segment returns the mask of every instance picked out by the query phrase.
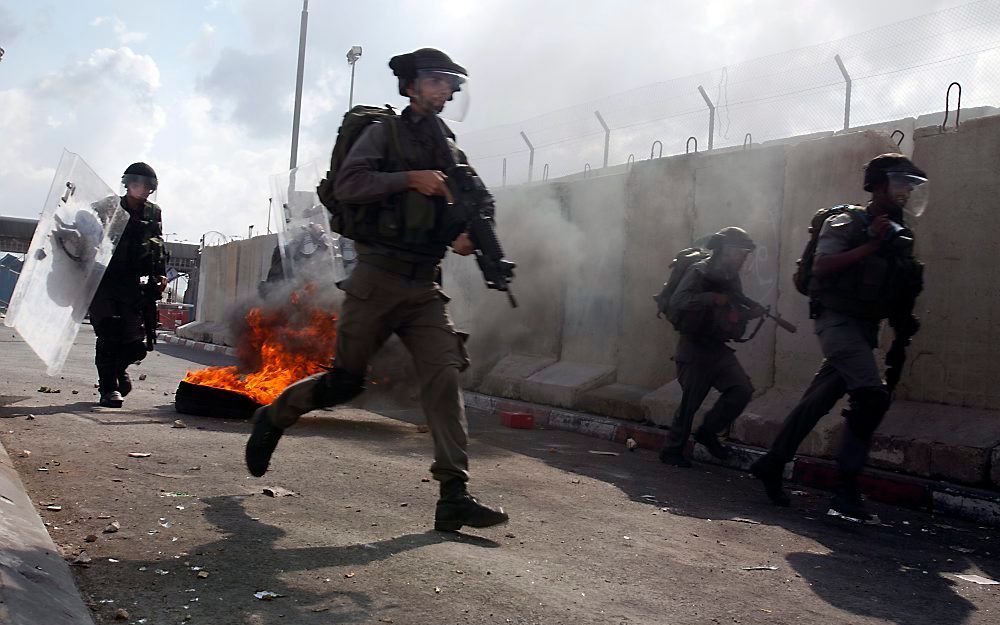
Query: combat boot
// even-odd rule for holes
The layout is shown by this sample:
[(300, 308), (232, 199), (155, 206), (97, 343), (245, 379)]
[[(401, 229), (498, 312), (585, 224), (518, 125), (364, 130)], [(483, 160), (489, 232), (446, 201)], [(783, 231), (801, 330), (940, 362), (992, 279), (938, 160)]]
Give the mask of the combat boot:
[(440, 491), (441, 495), (436, 506), (434, 530), (454, 532), (465, 526), (476, 528), (484, 528), (506, 523), (509, 519), (508, 514), (500, 507), (494, 508), (481, 503), (468, 493), (465, 482), (459, 479), (453, 479), (441, 484)]
[(245, 459), (248, 470), (254, 477), (262, 477), (267, 471), (271, 457), (283, 433), (283, 429), (272, 425), (267, 417), (266, 411), (267, 405), (257, 409), (252, 419), (254, 424), (252, 433), (246, 444)]
[(101, 392), (98, 406), (114, 408), (120, 408), (123, 404), (123, 398), (121, 393), (115, 389), (114, 391)]
[(880, 521), (878, 516), (868, 511), (861, 494), (856, 475), (841, 475), (842, 483), (837, 489), (827, 512), (827, 516), (836, 517), (854, 523), (878, 525)]
[(679, 468), (691, 468), (693, 463), (683, 455), (683, 451), (679, 452), (674, 451), (670, 448), (664, 448), (659, 453), (659, 458), (662, 463)]
[(120, 408), (123, 404), (123, 397), (120, 392), (116, 373), (113, 367), (105, 365), (98, 367), (99, 380), (98, 387), (100, 397), (98, 406), (116, 408)]
[(774, 505), (785, 507), (790, 506), (791, 502), (782, 485), (784, 464), (767, 453), (751, 465), (750, 471), (753, 476), (762, 481), (766, 494)]
[(729, 449), (720, 443), (717, 435), (699, 428), (693, 435), (694, 441), (704, 446), (712, 456), (720, 460), (725, 460), (729, 458), (731, 454)]

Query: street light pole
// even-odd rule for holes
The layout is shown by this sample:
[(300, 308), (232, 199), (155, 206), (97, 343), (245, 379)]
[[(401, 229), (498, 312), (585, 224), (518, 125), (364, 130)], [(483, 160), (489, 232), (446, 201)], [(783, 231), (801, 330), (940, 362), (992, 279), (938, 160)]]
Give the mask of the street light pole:
[(295, 97), (294, 106), (291, 149), (289, 169), (295, 169), (297, 165), (297, 156), (300, 115), (304, 71), (305, 49), (308, 15), (308, 0), (303, 0), (303, 7), (301, 15), (299, 47)]
[(353, 46), (348, 52), (347, 57), (348, 62), (351, 66), (351, 78), (348, 111), (353, 107), (353, 92), (354, 88), (355, 66), (357, 61), (362, 55), (362, 46)]

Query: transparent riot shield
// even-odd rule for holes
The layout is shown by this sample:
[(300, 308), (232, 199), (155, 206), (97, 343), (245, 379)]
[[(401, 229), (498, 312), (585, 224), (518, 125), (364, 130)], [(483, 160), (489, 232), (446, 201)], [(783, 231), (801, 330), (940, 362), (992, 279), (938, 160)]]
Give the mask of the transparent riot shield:
[(55, 375), (61, 370), (101, 279), (129, 219), (127, 212), (120, 207), (120, 197), (98, 177), (79, 155), (64, 151), (33, 237), (4, 322), (6, 326), (14, 328), (46, 365), (48, 375)]
[(273, 217), (278, 226), (279, 249), (285, 278), (290, 279), (294, 276), (306, 276), (320, 280), (331, 280), (336, 283), (346, 278), (347, 274), (339, 236), (330, 230), (328, 213), (316, 194), (316, 188), (322, 176), (317, 162), (310, 162), (288, 172), (271, 176)]

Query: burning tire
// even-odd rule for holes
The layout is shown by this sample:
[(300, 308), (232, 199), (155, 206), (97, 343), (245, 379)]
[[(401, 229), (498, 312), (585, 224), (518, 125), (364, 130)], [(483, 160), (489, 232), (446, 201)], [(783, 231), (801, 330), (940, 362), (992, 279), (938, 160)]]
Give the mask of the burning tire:
[(248, 419), (253, 415), (254, 411), (262, 405), (244, 394), (234, 391), (181, 381), (175, 395), (175, 409), (180, 413), (201, 416), (243, 420)]

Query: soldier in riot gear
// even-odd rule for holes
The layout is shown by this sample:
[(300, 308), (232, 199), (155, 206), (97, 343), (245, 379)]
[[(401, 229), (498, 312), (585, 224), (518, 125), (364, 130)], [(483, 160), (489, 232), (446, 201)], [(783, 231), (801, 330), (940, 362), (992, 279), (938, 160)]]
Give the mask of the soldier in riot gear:
[(130, 217), (89, 308), (90, 320), (97, 336), (95, 360), (99, 378), (100, 406), (120, 407), (133, 386), (126, 367), (143, 359), (153, 343), (148, 337), (155, 336), (155, 316), (145, 315), (143, 311), (156, 303), (167, 284), (165, 247), (162, 237), (161, 208), (148, 200), (158, 184), (155, 172), (147, 163), (137, 162), (128, 166), (121, 180), (125, 191), (119, 203)]
[(694, 440), (704, 445), (713, 456), (724, 460), (730, 452), (717, 438), (742, 412), (751, 399), (754, 389), (747, 375), (727, 342), (742, 337), (749, 319), (761, 317), (766, 309), (744, 297), (738, 273), (755, 245), (747, 233), (739, 227), (726, 227), (711, 237), (707, 245), (712, 255), (687, 267), (666, 307), (669, 315), (680, 335), (674, 360), (677, 366), (678, 379), (683, 391), (681, 402), (674, 414), (666, 444), (660, 453), (660, 461), (673, 466), (690, 467), (691, 463), (683, 454), (695, 414), (713, 386), (721, 393), (719, 400), (707, 413), (703, 424), (694, 434)]
[(251, 475), (263, 476), (282, 433), (306, 412), (347, 402), (364, 390), (366, 370), (372, 356), (393, 332), (399, 336), (413, 357), (421, 392), (421, 401), (434, 441), (433, 477), (440, 482), (440, 497), (436, 508), (435, 529), (453, 532), (463, 526), (487, 527), (508, 521), (506, 512), (480, 503), (468, 493), (467, 427), (459, 375), (470, 365), (464, 345), (466, 336), (455, 329), (446, 310), (447, 299), (438, 281), (440, 263), (449, 248), (464, 256), (474, 251), (463, 222), (448, 208), (451, 196), (444, 171), (451, 162), (468, 162), (455, 145), (453, 135), (437, 115), (464, 85), (468, 73), (441, 51), (427, 48), (393, 57), (389, 64), (399, 82), (399, 93), (411, 101), (400, 116), (393, 115), (366, 128), (355, 141), (335, 176), (336, 200), (345, 204), (359, 262), (350, 275), (337, 286), (347, 293), (338, 324), (335, 359), (329, 371), (306, 378), (288, 387), (273, 403), (258, 410), (246, 449), (246, 462)]
[(872, 522), (877, 519), (865, 509), (857, 481), (867, 459), (872, 437), (891, 403), (891, 389), (883, 382), (874, 353), (881, 321), (887, 318), (897, 337), (907, 343), (920, 326), (913, 314), (913, 304), (922, 287), (922, 266), (913, 254), (913, 233), (906, 227), (905, 214), (919, 214), (926, 199), (927, 175), (902, 154), (882, 154), (865, 165), (864, 189), (872, 194), (868, 206), (842, 206), (823, 222), (815, 244), (810, 276), (806, 280), (811, 312), (824, 361), (796, 407), (791, 411), (770, 450), (750, 468), (753, 474), (763, 482), (767, 494), (774, 504), (786, 506), (791, 502), (782, 487), (783, 465), (792, 460), (803, 439), (846, 392), (850, 403), (843, 413), (846, 421), (838, 458), (840, 481), (828, 513), (854, 521)]

